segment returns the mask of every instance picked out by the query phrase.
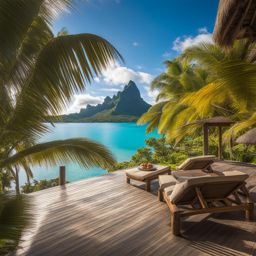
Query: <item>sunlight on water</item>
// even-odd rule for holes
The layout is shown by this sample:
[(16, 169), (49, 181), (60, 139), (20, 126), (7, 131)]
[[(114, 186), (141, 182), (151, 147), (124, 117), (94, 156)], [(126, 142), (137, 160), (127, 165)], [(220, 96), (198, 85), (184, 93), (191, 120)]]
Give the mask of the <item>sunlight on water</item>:
[[(41, 137), (40, 142), (79, 137), (85, 137), (94, 140), (103, 144), (109, 148), (115, 156), (118, 161), (123, 161), (130, 160), (131, 156), (135, 153), (137, 149), (145, 145), (144, 139), (151, 137), (156, 137), (158, 136), (156, 132), (147, 135), (145, 131), (146, 126), (138, 126), (134, 123), (64, 123), (62, 124), (57, 124), (52, 128), (52, 132), (47, 134), (42, 139)], [(87, 178), (101, 175), (106, 173), (106, 171), (99, 168), (91, 168), (87, 170), (78, 166), (76, 163), (71, 163), (66, 165), (67, 171), (67, 181), (75, 181)], [(49, 179), (58, 177), (59, 167), (49, 167), (49, 168), (37, 166), (33, 168), (34, 179), (38, 180), (45, 179)], [(26, 180), (24, 173), (20, 172), (20, 184), (23, 185)]]

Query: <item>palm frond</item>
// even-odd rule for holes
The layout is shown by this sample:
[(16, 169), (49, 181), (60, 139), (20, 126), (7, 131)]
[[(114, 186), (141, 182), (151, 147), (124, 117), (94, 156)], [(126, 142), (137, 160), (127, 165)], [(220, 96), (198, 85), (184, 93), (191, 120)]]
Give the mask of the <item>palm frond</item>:
[(222, 88), (220, 84), (216, 83), (210, 83), (199, 90), (195, 92), (189, 93), (188, 93), (181, 99), (181, 103), (191, 107), (196, 111), (201, 118), (212, 116), (215, 110), (214, 105), (222, 104), (223, 103), (228, 99), (229, 95), (225, 89), (226, 88)]
[(116, 49), (106, 40), (96, 35), (90, 34), (80, 34), (76, 35), (60, 36), (51, 40), (41, 52), (37, 60), (36, 65), (31, 78), (27, 86), (27, 90), (35, 96), (45, 95), (45, 97), (49, 106), (48, 110), (59, 113), (69, 102), (73, 94), (81, 92), (85, 87), (86, 82), (90, 83), (94, 76), (100, 75), (109, 65), (117, 60), (123, 61), (122, 57)]
[(256, 124), (256, 113), (254, 113), (247, 117), (245, 116), (238, 121), (238, 122), (233, 125), (228, 129), (227, 129), (223, 135), (224, 141), (226, 143), (228, 143), (239, 136), (240, 135), (245, 132), (249, 129), (253, 128)]
[(142, 124), (147, 124), (147, 127), (146, 132), (149, 133), (156, 129), (158, 127), (162, 112), (163, 107), (168, 103), (166, 102), (161, 102), (154, 105), (145, 113), (141, 116), (137, 122), (137, 124), (144, 125)]
[(166, 140), (170, 142), (174, 140), (176, 144), (186, 136), (189, 135), (193, 134), (198, 127), (191, 125), (192, 122), (198, 119), (198, 115), (196, 111), (193, 108), (189, 107), (182, 107), (184, 108), (180, 108), (174, 109), (174, 113), (172, 117), (172, 122), (165, 128), (166, 130), (165, 135), (166, 133)]
[(218, 71), (218, 75), (219, 77), (218, 82), (224, 90), (225, 87), (237, 108), (241, 110), (246, 111), (255, 108), (256, 86), (256, 78), (255, 76), (256, 68), (255, 64), (249, 63), (242, 61), (226, 61), (220, 63), (216, 68)]
[(75, 138), (77, 139), (72, 139), (53, 141), (39, 144), (20, 151), (9, 157), (5, 159), (0, 160), (0, 168), (15, 165), (22, 165), (26, 160), (26, 163), (34, 165), (39, 164), (39, 165), (44, 164), (53, 166), (57, 165), (61, 165), (70, 162), (75, 162), (82, 166), (86, 168), (93, 166), (98, 166), (106, 169), (112, 167), (115, 162), (114, 158), (110, 151), (102, 145), (93, 141), (83, 138)]
[(21, 91), (17, 96), (15, 110), (11, 116), (9, 116), (7, 124), (4, 128), (9, 131), (10, 134), (14, 135), (23, 134), (23, 136), (29, 135), (37, 136), (48, 130), (44, 123), (49, 114), (57, 115), (66, 108), (71, 100), (73, 95), (78, 93), (84, 90), (86, 83), (90, 82), (94, 75), (98, 75), (111, 63), (116, 60), (122, 60), (121, 56), (115, 48), (108, 42), (104, 39), (95, 35), (89, 34), (76, 35), (61, 36), (50, 41), (47, 45), (41, 52), (36, 62), (33, 72), (26, 82)]
[[(1, 36), (0, 45), (0, 59), (4, 61), (10, 65), (12, 61), (15, 57), (20, 46), (26, 34), (35, 18), (39, 15), (42, 18), (47, 22), (51, 22), (54, 17), (61, 11), (64, 9), (71, 7), (71, 0), (9, 0), (0, 1), (0, 38)], [(0, 76), (1, 74), (3, 70), (0, 70)]]
[(201, 43), (201, 44), (190, 47), (184, 51), (183, 55), (182, 53), (182, 58), (191, 61), (195, 61), (206, 67), (213, 65), (217, 63), (225, 58), (225, 52), (220, 48), (217, 46), (218, 45)]
[(34, 225), (34, 220), (32, 212), (33, 208), (32, 203), (27, 196), (16, 196), (12, 194), (1, 194), (0, 197), (0, 255), (7, 255), (13, 252), (16, 248), (20, 240), (23, 230), (30, 225)]
[(41, 17), (37, 16), (33, 21), (22, 42), (19, 48), (18, 52), (10, 70), (9, 74), (10, 75), (6, 74), (5, 79), (5, 83), (10, 89), (13, 85), (17, 91), (23, 86), (25, 80), (30, 74), (31, 69), (36, 62), (37, 58), (41, 51), (54, 37), (54, 36), (49, 26)]
[(187, 106), (185, 105), (179, 104), (176, 102), (168, 102), (163, 108), (161, 117), (159, 123), (158, 128), (159, 132), (164, 134), (167, 130), (173, 130), (172, 126), (175, 124), (175, 120), (177, 119), (177, 115), (179, 115), (183, 110), (187, 108)]

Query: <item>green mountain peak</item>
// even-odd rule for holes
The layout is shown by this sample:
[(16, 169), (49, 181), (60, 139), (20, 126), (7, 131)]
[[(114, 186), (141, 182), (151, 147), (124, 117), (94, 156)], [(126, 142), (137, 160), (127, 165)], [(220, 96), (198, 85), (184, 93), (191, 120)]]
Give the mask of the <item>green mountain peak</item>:
[(81, 109), (79, 113), (76, 113), (62, 116), (63, 122), (126, 122), (135, 121), (150, 108), (151, 105), (144, 101), (136, 84), (131, 80), (128, 84), (124, 86), (124, 89), (112, 97), (108, 96), (104, 99), (103, 103), (95, 106), (87, 105), (87, 107)]

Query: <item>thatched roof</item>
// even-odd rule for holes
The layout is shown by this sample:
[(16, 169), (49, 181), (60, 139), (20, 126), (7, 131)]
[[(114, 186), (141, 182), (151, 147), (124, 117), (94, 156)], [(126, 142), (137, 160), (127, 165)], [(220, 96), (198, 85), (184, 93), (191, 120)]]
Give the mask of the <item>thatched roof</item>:
[(252, 129), (247, 132), (241, 136), (236, 140), (237, 143), (242, 144), (256, 144), (256, 128), (255, 128), (253, 129)]
[(251, 38), (252, 40), (256, 39), (256, 0), (220, 0), (216, 20), (213, 37), (215, 42), (223, 46), (230, 46), (235, 39), (247, 38)]
[(197, 120), (196, 123), (199, 124), (204, 125), (206, 124), (210, 126), (227, 126), (234, 123), (235, 122), (230, 119), (226, 117), (222, 116), (217, 116), (215, 117), (214, 117), (206, 119)]

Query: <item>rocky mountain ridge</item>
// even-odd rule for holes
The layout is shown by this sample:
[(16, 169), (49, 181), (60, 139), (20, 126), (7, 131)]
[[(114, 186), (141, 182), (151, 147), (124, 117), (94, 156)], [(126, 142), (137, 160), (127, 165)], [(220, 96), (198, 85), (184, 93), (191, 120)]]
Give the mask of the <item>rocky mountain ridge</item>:
[(102, 103), (95, 106), (88, 104), (86, 108), (82, 108), (79, 113), (76, 113), (62, 116), (62, 121), (65, 122), (126, 122), (135, 121), (150, 108), (151, 105), (144, 101), (140, 94), (140, 92), (136, 85), (133, 81), (129, 81), (129, 83), (124, 87), (123, 91), (119, 91), (117, 94), (112, 97), (107, 96)]

